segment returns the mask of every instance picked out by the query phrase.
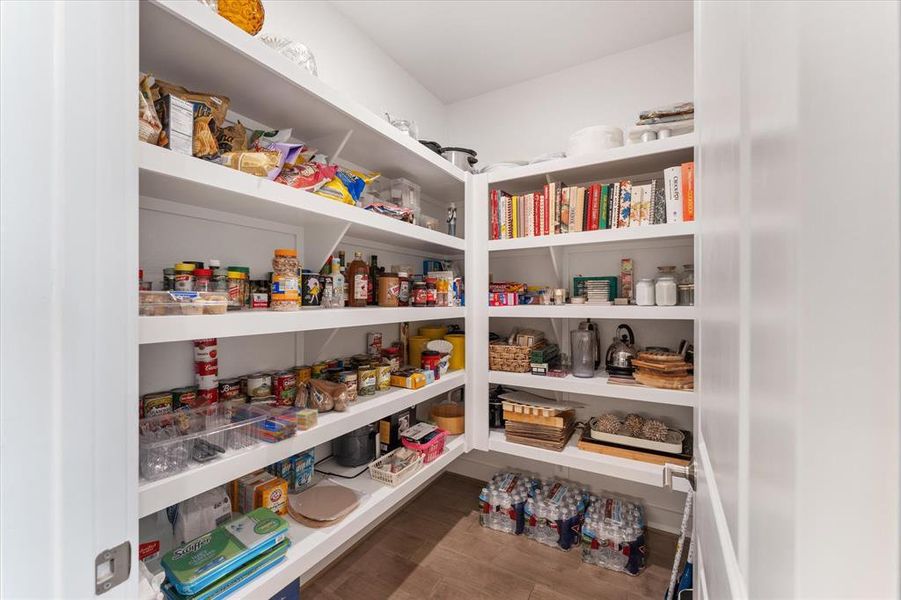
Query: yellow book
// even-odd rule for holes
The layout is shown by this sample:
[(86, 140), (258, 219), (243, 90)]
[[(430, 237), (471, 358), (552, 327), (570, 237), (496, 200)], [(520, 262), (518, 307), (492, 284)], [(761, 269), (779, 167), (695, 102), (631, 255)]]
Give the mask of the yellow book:
[(516, 238), (520, 237), (519, 232), (518, 214), (519, 206), (519, 196), (514, 194), (513, 199), (513, 208), (512, 212), (513, 228), (512, 226), (513, 232), (512, 238)]

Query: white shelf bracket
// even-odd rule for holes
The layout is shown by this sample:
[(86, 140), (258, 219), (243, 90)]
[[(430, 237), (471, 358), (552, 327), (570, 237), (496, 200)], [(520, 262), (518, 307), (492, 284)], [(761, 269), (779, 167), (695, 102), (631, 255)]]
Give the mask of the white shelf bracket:
[(354, 131), (352, 129), (347, 131), (335, 150), (330, 156), (329, 160), (329, 164), (335, 164), (340, 154), (352, 135)]
[(304, 258), (304, 267), (318, 272), (327, 258), (331, 256), (350, 228), (351, 222), (345, 222), (332, 225), (325, 225), (314, 228), (305, 228), (303, 240), (304, 248), (303, 254)]
[(329, 334), (329, 335), (321, 345), (319, 351), (317, 355), (316, 362), (324, 360), (327, 354), (328, 347), (334, 338), (340, 330), (340, 328), (333, 328)]

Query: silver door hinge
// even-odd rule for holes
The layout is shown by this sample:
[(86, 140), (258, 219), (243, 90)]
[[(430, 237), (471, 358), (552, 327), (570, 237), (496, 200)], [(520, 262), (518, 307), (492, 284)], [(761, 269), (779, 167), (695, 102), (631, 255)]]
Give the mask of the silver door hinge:
[(128, 579), (130, 572), (131, 548), (130, 542), (126, 541), (113, 548), (102, 551), (95, 559), (95, 595), (101, 595)]
[(668, 463), (664, 464), (663, 475), (663, 486), (668, 489), (673, 490), (673, 477), (678, 477), (686, 479), (693, 490), (696, 490), (695, 468), (694, 461), (685, 466), (674, 465)]

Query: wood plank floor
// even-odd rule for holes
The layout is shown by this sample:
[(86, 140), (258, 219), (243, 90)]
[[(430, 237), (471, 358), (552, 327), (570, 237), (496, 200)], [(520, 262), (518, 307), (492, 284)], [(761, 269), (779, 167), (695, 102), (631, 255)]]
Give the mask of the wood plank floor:
[(642, 600), (661, 600), (667, 587), (677, 536), (652, 530), (648, 533), (649, 565), (643, 573), (634, 577), (582, 563), (577, 549), (566, 552), (545, 546), (521, 536), (514, 536), (480, 527), (476, 500), (483, 483), (446, 472), (418, 496), (302, 589), (302, 599), (307, 600), (462, 599), (560, 600), (574, 598)]

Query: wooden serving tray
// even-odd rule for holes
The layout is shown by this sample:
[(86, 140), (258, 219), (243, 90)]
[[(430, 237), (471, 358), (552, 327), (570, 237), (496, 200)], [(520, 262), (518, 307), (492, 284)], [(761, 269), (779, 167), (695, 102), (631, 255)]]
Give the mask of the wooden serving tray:
[(686, 467), (691, 461), (691, 432), (683, 431), (685, 438), (683, 445), (683, 453), (678, 455), (669, 454), (647, 450), (641, 450), (598, 441), (591, 438), (584, 430), (583, 434), (577, 445), (579, 449), (590, 452), (654, 464), (663, 465), (668, 463)]
[(634, 377), (637, 382), (647, 386), (665, 389), (690, 390), (694, 387), (693, 383), (694, 379), (692, 375), (661, 376), (649, 373), (639, 370), (634, 373)]
[(531, 414), (520, 413), (504, 410), (504, 419), (507, 421), (526, 423), (562, 428), (566, 425), (567, 421), (574, 419), (574, 411), (566, 411), (557, 416), (542, 416)]

